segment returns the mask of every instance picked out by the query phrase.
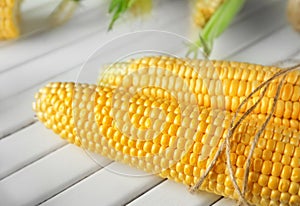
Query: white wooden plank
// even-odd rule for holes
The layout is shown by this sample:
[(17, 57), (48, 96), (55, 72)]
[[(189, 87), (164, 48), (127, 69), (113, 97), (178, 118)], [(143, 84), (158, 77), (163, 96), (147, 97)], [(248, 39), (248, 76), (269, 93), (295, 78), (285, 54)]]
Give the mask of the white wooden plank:
[(128, 206), (137, 206), (141, 205), (146, 206), (150, 206), (154, 204), (158, 206), (172, 205), (174, 206), (179, 205), (177, 206), (183, 205), (188, 206), (209, 205), (211, 204), (220, 198), (220, 196), (211, 193), (205, 192), (200, 192), (195, 194), (191, 194), (188, 190), (188, 188), (182, 184), (169, 180), (167, 180), (141, 196), (135, 200), (128, 204)]
[[(286, 25), (286, 21), (285, 12), (286, 2), (280, 1), (269, 5), (257, 11), (244, 21), (233, 24), (230, 29), (226, 30), (215, 42), (215, 45), (211, 55), (211, 59), (225, 59), (228, 55), (228, 51), (237, 52), (262, 38), (275, 32), (280, 28)], [(276, 19), (276, 21), (273, 20)]]
[(247, 50), (238, 53), (229, 59), (236, 60), (250, 62), (259, 64), (270, 65), (276, 62), (287, 59), (290, 56), (296, 53), (300, 48), (300, 38), (299, 34), (294, 31), (288, 26), (286, 26), (279, 31), (267, 37), (261, 41), (251, 46)]
[(296, 54), (291, 57), (291, 58), (297, 61), (297, 59), (300, 63), (300, 47), (299, 50), (295, 53)]
[(14, 130), (18, 130), (18, 129), (30, 124), (34, 121), (33, 116), (34, 118), (34, 114), (32, 108), (32, 103), (34, 99), (34, 92), (29, 93), (31, 94), (24, 95), (27, 93), (23, 93), (18, 95), (11, 99), (7, 99), (1, 102), (0, 103), (1, 107), (0, 108), (0, 121), (1, 125), (0, 130), (0, 139), (5, 136), (9, 134)]
[[(0, 131), (0, 139), (13, 132), (35, 121), (34, 118), (34, 112), (32, 109), (32, 102), (34, 102), (34, 95), (38, 90), (40, 88), (46, 84), (46, 82), (42, 83), (34, 86), (28, 90), (5, 100), (0, 102), (0, 126), (1, 124)], [(77, 67), (56, 77), (52, 78), (47, 81), (74, 81), (79, 70), (79, 65)]]
[(274, 4), (280, 2), (280, 0), (271, 0), (267, 1), (255, 0), (247, 0), (244, 5), (240, 12), (237, 15), (234, 19), (232, 23), (233, 24), (235, 24), (239, 22), (239, 21), (243, 21), (246, 18), (251, 18), (253, 14), (258, 12), (259, 10), (267, 8), (272, 4)]
[[(154, 185), (163, 180), (158, 177), (151, 175), (147, 175), (142, 177), (138, 177), (122, 175), (111, 172), (110, 170), (118, 165), (119, 163), (114, 162), (98, 172), (87, 178), (65, 191), (61, 193), (44, 203), (43, 206), (68, 205), (78, 206), (87, 205), (91, 206), (96, 205), (123, 205), (135, 197), (139, 195), (144, 191), (150, 188)], [(135, 173), (138, 172), (131, 168), (126, 168), (126, 172)]]
[(23, 0), (22, 4), (21, 5), (21, 10), (22, 12), (26, 12), (38, 9), (48, 5), (49, 2), (56, 2), (53, 0), (51, 0), (37, 1)]
[(37, 123), (23, 129), (0, 141), (0, 179), (2, 179), (8, 175), (22, 168), (26, 165), (35, 161), (41, 157), (61, 147), (67, 143), (60, 138), (51, 131), (46, 129), (41, 123), (37, 122)]
[(292, 58), (299, 59), (300, 59), (300, 48), (298, 51)]
[[(1, 205), (8, 205), (12, 206), (17, 205), (34, 205), (39, 203), (52, 196), (80, 180), (100, 168), (83, 150), (73, 145), (68, 145), (64, 147), (15, 173), (0, 181), (0, 191), (1, 197), (0, 201)], [(101, 165), (105, 165), (111, 162), (103, 157), (101, 160)]]

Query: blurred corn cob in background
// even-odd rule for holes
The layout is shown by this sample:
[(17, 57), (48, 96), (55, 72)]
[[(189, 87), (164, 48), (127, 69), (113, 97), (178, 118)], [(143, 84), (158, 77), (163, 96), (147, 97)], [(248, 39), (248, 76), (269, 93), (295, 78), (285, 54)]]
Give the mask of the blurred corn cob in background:
[(294, 28), (296, 30), (300, 32), (300, 0), (290, 0), (288, 1), (287, 14), (289, 21)]
[(3, 39), (13, 39), (19, 37), (19, 33), (20, 33), (19, 29), (20, 11), (20, 6), (21, 0), (0, 0), (0, 40)]
[(152, 8), (152, 0), (111, 0), (108, 11), (111, 15), (112, 13), (112, 18), (108, 28), (110, 31), (113, 27), (113, 26), (118, 19), (125, 13), (128, 11), (135, 15), (136, 16), (141, 16), (149, 14)]
[(195, 0), (192, 7), (193, 7), (193, 20), (196, 25), (202, 29), (211, 17), (216, 11), (219, 7), (225, 0)]
[[(260, 84), (282, 70), (280, 68), (233, 62), (217, 61), (213, 62), (165, 57), (146, 57), (128, 62), (115, 65), (104, 75), (98, 86), (94, 85), (67, 83), (50, 83), (36, 94), (36, 101), (33, 107), (39, 120), (56, 133), (70, 142), (89, 150), (149, 172), (157, 173), (161, 176), (192, 186), (197, 182), (212, 160), (214, 155), (224, 140), (234, 114), (240, 102)], [(300, 111), (300, 71), (295, 71), (288, 74), (284, 81), (272, 122), (268, 124), (255, 149), (251, 161), (248, 185), (245, 197), (249, 203), (257, 205), (299, 205), (300, 199), (300, 135), (299, 131)], [(264, 97), (253, 112), (238, 126), (236, 132), (230, 140), (231, 148), (230, 159), (233, 166), (234, 175), (240, 188), (244, 179), (245, 169), (245, 162), (255, 135), (271, 108), (280, 80), (275, 78), (267, 89)], [(223, 152), (199, 189), (235, 199), (239, 199), (230, 177)], [(244, 110), (255, 104), (262, 92), (260, 89), (245, 106)], [(128, 107), (124, 106), (129, 91), (136, 91), (136, 87), (143, 88), (129, 98)], [(128, 88), (120, 93), (116, 92), (122, 83)], [(188, 90), (179, 82), (180, 78), (188, 83)], [(155, 72), (150, 68), (162, 68), (166, 72)], [(156, 82), (156, 87), (151, 86), (147, 87), (142, 86), (146, 81), (151, 85)], [(138, 76), (129, 77), (131, 72), (137, 72)], [(173, 90), (178, 97), (174, 98), (171, 94)], [(165, 116), (161, 115), (157, 108), (165, 113)], [(175, 76), (170, 75), (167, 71), (172, 72)], [(195, 102), (192, 97), (197, 97)], [(224, 108), (221, 107), (224, 100)], [(147, 133), (151, 138), (147, 139)]]
[(63, 24), (69, 20), (73, 15), (80, 1), (81, 0), (62, 0), (60, 3), (52, 13), (50, 16), (51, 25), (55, 26)]
[[(24, 0), (0, 0), (0, 40), (5, 40), (18, 38), (20, 35), (20, 26), (21, 14), (20, 10), (21, 2)], [(79, 3), (80, 0), (62, 0), (52, 13), (49, 18), (50, 21), (52, 26), (54, 26), (62, 24), (69, 20), (72, 16)]]

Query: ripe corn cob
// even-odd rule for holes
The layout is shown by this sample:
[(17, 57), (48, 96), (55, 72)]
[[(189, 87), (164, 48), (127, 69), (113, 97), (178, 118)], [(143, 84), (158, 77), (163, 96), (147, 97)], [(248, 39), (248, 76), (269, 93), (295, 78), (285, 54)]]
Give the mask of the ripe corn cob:
[(0, 40), (3, 39), (10, 39), (17, 38), (19, 35), (19, 28), (18, 24), (19, 20), (20, 0), (0, 0)]
[[(224, 95), (224, 103), (225, 109), (231, 112), (236, 112), (238, 107), (245, 98), (250, 92), (277, 72), (281, 70), (281, 68), (244, 63), (220, 61), (205, 61), (184, 59), (184, 60), (165, 57), (147, 57), (139, 59), (131, 60), (127, 62), (114, 64), (104, 74), (100, 76), (100, 85), (107, 86), (117, 86), (122, 82), (124, 77), (131, 73), (144, 68), (150, 67), (164, 68), (177, 73), (179, 77), (188, 81), (191, 88), (194, 92), (199, 105), (203, 106), (216, 108), (223, 106), (223, 102), (218, 100), (219, 95)], [(299, 72), (295, 71), (290, 73), (287, 77), (286, 82), (279, 97), (278, 106), (275, 112), (275, 117), (271, 120), (275, 123), (300, 130), (300, 83)], [(264, 98), (254, 111), (260, 119), (264, 118), (270, 111), (272, 102), (276, 91), (278, 80), (274, 80), (271, 84)], [(258, 99), (262, 91), (258, 93), (254, 94), (250, 101), (239, 111), (244, 112), (252, 106), (254, 102)], [(198, 78), (197, 71), (201, 78)], [(194, 69), (193, 73), (191, 67)]]
[(193, 3), (195, 4), (193, 11), (193, 20), (196, 25), (201, 28), (203, 28), (210, 18), (224, 1), (225, 0), (197, 0)]
[[(137, 69), (143, 80), (137, 80), (133, 77), (128, 79), (121, 76), (112, 79), (112, 74), (119, 74), (114, 68), (106, 74), (99, 86), (82, 84), (66, 83), (51, 83), (37, 93), (34, 108), (39, 119), (49, 128), (70, 142), (89, 150), (149, 172), (158, 173), (161, 177), (166, 177), (190, 186), (195, 184), (208, 166), (217, 149), (221, 145), (230, 126), (230, 122), (234, 114), (230, 107), (223, 110), (210, 103), (196, 101), (197, 108), (192, 97), (206, 92), (205, 85), (198, 85), (192, 81), (198, 76), (192, 72), (192, 68), (203, 72), (201, 78), (207, 82), (207, 89), (213, 83), (218, 75), (224, 83), (231, 82), (244, 76), (250, 82), (254, 82), (256, 78), (262, 80), (270, 74), (266, 71), (277, 72), (279, 68), (270, 68), (232, 62), (214, 62), (215, 69), (207, 62), (183, 60), (166, 57), (151, 57), (132, 61), (128, 67), (124, 64), (128, 71)], [(257, 205), (300, 205), (300, 131), (296, 129), (274, 122), (269, 124), (262, 135), (251, 159), (251, 163), (246, 198), (250, 203)], [(251, 143), (263, 120), (259, 112), (252, 114), (239, 126), (230, 143), (232, 148), (231, 157), (235, 177), (239, 185), (243, 183), (244, 163), (249, 152)], [(238, 198), (231, 181), (225, 160), (225, 154), (222, 154), (202, 185), (200, 189), (236, 199)], [(127, 93), (117, 92), (121, 85), (120, 81), (124, 82), (129, 91), (144, 84), (154, 81), (158, 87), (145, 87), (129, 98), (128, 108), (124, 107)], [(151, 67), (159, 67), (176, 73), (180, 79), (189, 80), (188, 85), (192, 93), (185, 92), (183, 86), (167, 72), (154, 73)], [(295, 72), (287, 76), (284, 86), (291, 84), (295, 87), (299, 86), (300, 72)], [(281, 100), (288, 101), (300, 102), (300, 99), (292, 100), (293, 94), (287, 96), (283, 91), (280, 95)], [(177, 94), (176, 99), (167, 91), (160, 88), (167, 88), (171, 91), (183, 90)], [(216, 92), (211, 95), (223, 95), (216, 86)], [(299, 122), (299, 110), (296, 110), (295, 120)], [(155, 110), (157, 108), (165, 112), (165, 116)], [(230, 90), (237, 96), (237, 87)], [(146, 138), (147, 134), (154, 138)]]

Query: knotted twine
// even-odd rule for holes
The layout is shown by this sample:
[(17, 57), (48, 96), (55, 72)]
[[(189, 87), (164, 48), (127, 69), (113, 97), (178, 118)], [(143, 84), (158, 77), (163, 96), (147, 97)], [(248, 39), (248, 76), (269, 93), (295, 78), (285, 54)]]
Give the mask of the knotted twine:
[[(248, 206), (250, 205), (246, 199), (245, 195), (247, 190), (247, 184), (249, 176), (251, 159), (253, 155), (255, 148), (262, 133), (263, 133), (271, 119), (274, 114), (279, 97), (281, 89), (286, 78), (289, 73), (300, 68), (300, 63), (298, 65), (284, 69), (276, 73), (271, 77), (260, 85), (247, 96), (242, 102), (237, 109), (231, 121), (230, 127), (225, 137), (225, 141), (223, 141), (221, 145), (218, 149), (214, 156), (214, 157), (206, 169), (204, 173), (195, 184), (189, 189), (192, 193), (198, 190), (205, 180), (209, 173), (215, 165), (222, 152), (226, 149), (225, 153), (226, 155), (226, 164), (229, 174), (229, 176), (233, 184), (234, 188), (237, 193), (239, 198), (238, 205), (244, 205)], [(230, 157), (231, 148), (230, 144), (230, 140), (234, 133), (237, 128), (242, 122), (257, 106), (261, 102), (267, 91), (272, 81), (278, 77), (282, 77), (277, 87), (276, 92), (272, 106), (271, 110), (266, 119), (256, 134), (255, 133), (254, 139), (245, 163), (244, 165), (245, 171), (243, 183), (241, 189), (238, 185), (236, 179), (234, 175), (233, 168)], [(254, 94), (263, 88), (263, 90), (258, 100), (238, 119), (236, 123), (237, 116), (241, 109), (249, 100)]]

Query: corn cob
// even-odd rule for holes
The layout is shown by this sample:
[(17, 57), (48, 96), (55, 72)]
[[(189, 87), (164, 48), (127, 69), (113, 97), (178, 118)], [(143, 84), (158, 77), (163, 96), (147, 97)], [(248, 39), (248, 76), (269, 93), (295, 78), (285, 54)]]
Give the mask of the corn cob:
[(17, 38), (19, 35), (19, 28), (18, 24), (19, 20), (20, 0), (0, 0), (0, 39), (10, 39)]
[(193, 11), (193, 20), (196, 26), (203, 28), (208, 21), (215, 12), (224, 1), (225, 0), (197, 0), (193, 3), (195, 4)]
[(293, 27), (296, 30), (300, 32), (300, 0), (289, 0), (288, 2), (287, 13), (288, 19), (290, 23)]
[[(199, 105), (214, 108), (224, 106), (227, 111), (236, 112), (239, 105), (256, 87), (268, 79), (282, 69), (272, 66), (266, 66), (236, 62), (216, 61), (186, 60), (175, 59), (167, 57), (146, 57), (112, 65), (112, 69), (108, 69), (99, 79), (100, 85), (107, 86), (117, 86), (122, 82), (124, 77), (133, 72), (150, 66), (175, 71), (179, 77), (188, 81), (192, 88), (191, 89), (196, 94), (196, 98)], [(275, 116), (271, 121), (282, 125), (300, 130), (300, 101), (300, 81), (298, 72), (291, 72), (288, 76), (285, 84), (279, 98), (278, 106), (275, 112)], [(270, 88), (261, 102), (254, 111), (260, 119), (270, 112), (271, 106), (278, 82), (278, 80), (274, 80), (270, 85)], [(240, 112), (244, 112), (251, 107), (261, 94), (261, 91), (253, 95), (247, 105), (241, 108)], [(224, 95), (224, 98), (219, 101), (222, 105), (217, 105), (219, 95)], [(195, 71), (190, 70), (191, 66)], [(197, 71), (201, 78), (198, 78)], [(223, 106), (223, 99), (225, 101)]]
[[(150, 57), (131, 61), (130, 63), (117, 65), (117, 67), (124, 67), (128, 70), (121, 74), (113, 68), (105, 75), (99, 86), (94, 85), (67, 83), (51, 83), (42, 89), (36, 94), (34, 108), (38, 117), (46, 126), (70, 142), (89, 150), (130, 165), (191, 186), (195, 184), (206, 169), (219, 146), (224, 142), (224, 138), (229, 128), (234, 111), (229, 105), (234, 103), (228, 101), (225, 108), (214, 106), (214, 96), (225, 94), (225, 101), (227, 96), (234, 95), (241, 98), (253, 89), (258, 83), (281, 69), (273, 67), (268, 67), (232, 62), (213, 62), (213, 66), (206, 62), (176, 59), (167, 57)], [(257, 205), (300, 205), (300, 134), (299, 130), (274, 121), (268, 125), (259, 141), (252, 157), (248, 182), (248, 189), (245, 196), (249, 203)], [(238, 127), (236, 132), (230, 142), (232, 150), (230, 155), (235, 177), (240, 187), (243, 181), (245, 169), (244, 164), (254, 137), (264, 119), (260, 110), (251, 114)], [(238, 196), (232, 184), (226, 164), (224, 152), (199, 189), (236, 199)], [(299, 103), (300, 99), (293, 96), (300, 82), (299, 72), (294, 72), (287, 76), (283, 88), (288, 85), (292, 86), (291, 95), (286, 93), (284, 89), (279, 97), (281, 101)], [(180, 79), (188, 80), (189, 89), (192, 93), (186, 92), (183, 85), (178, 85), (179, 81), (166, 72), (153, 73), (152, 67), (158, 67), (177, 74)], [(244, 80), (255, 82), (242, 95), (238, 96), (238, 91), (241, 85), (232, 82)], [(153, 81), (157, 87), (145, 87), (129, 98), (126, 92)], [(193, 96), (204, 94), (209, 87), (214, 88), (214, 93), (206, 92), (213, 96), (202, 101), (194, 101)], [(217, 91), (223, 88), (209, 86), (215, 81), (218, 75), (225, 87), (224, 91)], [(299, 123), (299, 106), (290, 111), (294, 115), (294, 120)], [(135, 79), (128, 74), (131, 69), (139, 73), (141, 80)], [(193, 71), (198, 71), (203, 81), (208, 84), (196, 84), (198, 76)], [(177, 91), (178, 89), (183, 91), (176, 92), (177, 98), (173, 97), (168, 91)], [(127, 88), (124, 93), (118, 91), (124, 83)], [(128, 99), (130, 103), (127, 108), (123, 105)], [(165, 112), (165, 116), (155, 110), (158, 109)], [(231, 92), (226, 94), (226, 86), (229, 82), (227, 86)], [(267, 94), (273, 89), (269, 87)]]

